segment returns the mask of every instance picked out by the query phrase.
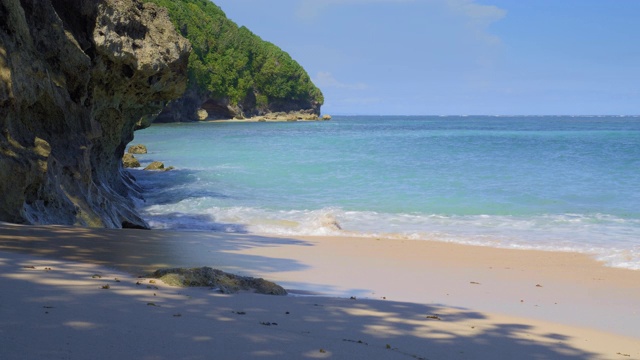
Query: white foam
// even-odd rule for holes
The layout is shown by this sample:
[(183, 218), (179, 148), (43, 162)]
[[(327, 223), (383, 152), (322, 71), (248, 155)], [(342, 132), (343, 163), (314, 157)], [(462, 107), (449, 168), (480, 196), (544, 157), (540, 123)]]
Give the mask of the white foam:
[(275, 210), (247, 207), (230, 207), (216, 206), (216, 200), (211, 198), (190, 198), (174, 204), (148, 206), (144, 211), (147, 219), (152, 228), (228, 232), (245, 232), (284, 236), (346, 236), (437, 241), (505, 248), (548, 250), (587, 253), (610, 266), (640, 270), (640, 245), (637, 241), (640, 237), (640, 220), (620, 218), (605, 214), (567, 214), (524, 217), (484, 215), (458, 216), (411, 214), (389, 214), (367, 211), (345, 211), (339, 208), (326, 208), (315, 210)]

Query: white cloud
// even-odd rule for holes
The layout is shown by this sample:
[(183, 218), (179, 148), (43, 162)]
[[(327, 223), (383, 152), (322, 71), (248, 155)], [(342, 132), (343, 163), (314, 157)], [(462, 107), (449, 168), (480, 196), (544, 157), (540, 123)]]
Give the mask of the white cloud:
[(447, 9), (454, 15), (461, 17), (463, 22), (482, 39), (492, 42), (499, 42), (498, 38), (486, 32), (486, 28), (494, 22), (499, 20), (506, 16), (506, 10), (500, 8), (496, 6), (479, 4), (474, 0), (301, 0), (296, 11), (296, 15), (303, 20), (309, 20), (319, 17), (327, 8), (345, 5), (358, 4), (363, 6), (375, 3), (387, 3), (426, 4)]
[(414, 2), (418, 0), (303, 0), (299, 5), (296, 13), (298, 17), (305, 19), (315, 18), (326, 8), (330, 6), (337, 5), (360, 4), (383, 3), (401, 3)]
[(482, 5), (475, 2), (475, 0), (436, 0), (439, 1), (443, 1), (448, 8), (454, 12), (465, 18), (465, 21), (468, 27), (472, 29), (478, 37), (490, 42), (500, 42), (499, 38), (486, 32), (487, 27), (493, 23), (505, 17), (507, 13), (505, 10), (492, 5)]
[(364, 83), (344, 83), (339, 81), (329, 72), (318, 72), (313, 79), (314, 83), (321, 88), (336, 88), (354, 90), (363, 90), (369, 87)]

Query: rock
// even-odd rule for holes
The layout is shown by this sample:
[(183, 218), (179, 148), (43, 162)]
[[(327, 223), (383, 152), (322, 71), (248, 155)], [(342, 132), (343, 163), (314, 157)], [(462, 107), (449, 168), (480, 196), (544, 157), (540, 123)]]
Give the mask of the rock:
[(140, 162), (131, 154), (129, 153), (125, 153), (122, 160), (125, 168), (136, 168), (141, 166)]
[(246, 100), (241, 102), (241, 104), (236, 106), (231, 105), (229, 98), (212, 98), (192, 84), (181, 98), (169, 104), (154, 121), (159, 122), (185, 122), (201, 120), (199, 108), (207, 112), (207, 119), (217, 120), (238, 119), (253, 119), (259, 117), (272, 120), (287, 121), (286, 117), (290, 116), (296, 119), (305, 120), (319, 120), (320, 104), (313, 102), (298, 102), (294, 101), (288, 102), (281, 101), (272, 103), (266, 108), (260, 108), (256, 107), (255, 103)]
[(209, 116), (208, 117), (208, 112), (204, 109), (199, 109), (198, 108), (197, 113), (198, 120), (203, 121), (201, 120), (206, 120)]
[(165, 170), (164, 163), (163, 163), (159, 161), (155, 161), (153, 162), (144, 168), (144, 170), (153, 170), (151, 171), (160, 170)]
[(323, 120), (327, 121), (332, 119), (331, 115), (326, 114), (322, 116), (322, 120)]
[(148, 276), (159, 279), (169, 285), (187, 287), (208, 287), (217, 288), (224, 293), (235, 293), (242, 290), (252, 290), (257, 293), (272, 295), (286, 295), (287, 293), (285, 289), (274, 283), (261, 278), (245, 277), (224, 272), (220, 270), (209, 267), (187, 269), (181, 268), (160, 269)]
[(325, 214), (319, 218), (319, 224), (321, 228), (323, 228), (336, 231), (338, 230), (342, 230), (342, 228), (338, 222), (333, 215), (329, 214)]
[(132, 197), (139, 196), (138, 189), (122, 162), (126, 146), (133, 138), (133, 129), (145, 126), (159, 113), (166, 102), (181, 96), (186, 86), (190, 44), (177, 33), (163, 8), (136, 0), (94, 0), (36, 1), (0, 0), (0, 130), (0, 221), (31, 224), (58, 224), (116, 228), (124, 227), (147, 228), (145, 221), (137, 214)]
[(146, 146), (141, 144), (136, 144), (138, 145), (133, 145), (128, 148), (128, 153), (131, 154), (147, 154), (147, 150)]
[(144, 170), (153, 171), (169, 171), (174, 169), (174, 167), (173, 166), (165, 167), (163, 163), (159, 161), (155, 161), (150, 164), (144, 168)]

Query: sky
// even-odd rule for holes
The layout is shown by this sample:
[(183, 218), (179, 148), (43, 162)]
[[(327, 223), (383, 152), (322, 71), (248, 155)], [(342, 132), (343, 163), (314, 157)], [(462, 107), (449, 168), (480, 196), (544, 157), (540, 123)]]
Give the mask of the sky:
[(233, 21), (286, 51), (303, 67), (326, 97), (321, 113), (336, 115), (640, 115), (640, 0), (272, 0), (213, 0)]

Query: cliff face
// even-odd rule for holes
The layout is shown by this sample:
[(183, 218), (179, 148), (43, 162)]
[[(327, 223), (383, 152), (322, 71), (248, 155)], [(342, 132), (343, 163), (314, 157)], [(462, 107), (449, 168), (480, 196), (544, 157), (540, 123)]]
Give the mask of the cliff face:
[(196, 84), (190, 83), (186, 92), (178, 99), (172, 102), (167, 106), (163, 110), (154, 120), (157, 122), (169, 122), (192, 121), (202, 120), (197, 117), (201, 109), (206, 111), (207, 119), (215, 120), (219, 119), (248, 118), (282, 112), (315, 115), (316, 117), (320, 115), (321, 103), (313, 100), (295, 100), (275, 99), (262, 106), (256, 105), (256, 97), (254, 93), (250, 93), (237, 104), (233, 104), (228, 97), (221, 97), (213, 96), (209, 93), (198, 88)]
[(70, 224), (98, 227), (148, 227), (135, 212), (131, 198), (136, 195), (135, 184), (123, 169), (121, 160), (125, 147), (133, 138), (134, 129), (141, 118), (157, 114), (168, 100), (178, 98), (185, 89), (190, 44), (177, 34), (164, 9), (152, 4), (143, 4), (136, 0), (0, 0), (0, 195), (0, 221), (34, 224)]

